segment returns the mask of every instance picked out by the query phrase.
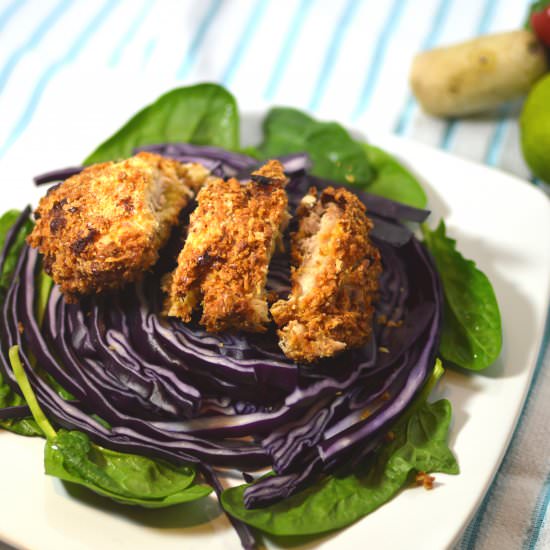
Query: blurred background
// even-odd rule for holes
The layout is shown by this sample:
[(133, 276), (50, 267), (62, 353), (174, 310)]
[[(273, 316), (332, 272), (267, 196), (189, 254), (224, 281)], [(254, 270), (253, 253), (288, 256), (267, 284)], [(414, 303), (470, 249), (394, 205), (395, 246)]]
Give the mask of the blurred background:
[[(0, 0), (0, 162), (19, 162), (30, 147), (39, 148), (50, 161), (49, 167), (83, 158), (82, 143), (73, 151), (70, 134), (87, 132), (86, 151), (91, 150), (139, 108), (174, 86), (206, 81), (221, 82), (237, 96), (241, 110), (258, 109), (268, 103), (292, 105), (360, 128), (367, 137), (382, 131), (409, 137), (467, 158), (504, 169), (528, 180), (531, 176), (520, 154), (517, 120), (518, 104), (466, 120), (439, 119), (423, 114), (412, 95), (407, 81), (412, 60), (417, 52), (488, 33), (522, 28), (530, 2), (521, 0), (227, 0)], [(36, 143), (32, 135), (50, 129), (48, 143)]]

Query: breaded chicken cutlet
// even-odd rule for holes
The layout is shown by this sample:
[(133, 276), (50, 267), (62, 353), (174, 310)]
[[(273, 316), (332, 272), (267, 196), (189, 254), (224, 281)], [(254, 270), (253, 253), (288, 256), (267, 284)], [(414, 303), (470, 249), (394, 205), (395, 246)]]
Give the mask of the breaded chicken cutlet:
[(279, 329), (279, 344), (285, 355), (297, 361), (310, 362), (365, 343), (370, 336), (372, 329), (373, 304), (378, 288), (378, 279), (382, 270), (379, 250), (369, 241), (369, 232), (372, 228), (372, 223), (365, 214), (365, 207), (355, 195), (346, 190), (329, 187), (318, 196), (314, 188), (303, 198), (297, 212), (299, 225), (297, 232), (292, 235), (292, 289), (288, 300), (279, 300), (271, 306), (271, 313)]
[(29, 245), (38, 249), (43, 256), (44, 269), (60, 287), (67, 301), (74, 301), (83, 295), (118, 288), (134, 280), (157, 262), (159, 249), (167, 242), (172, 228), (178, 221), (178, 216), (209, 176), (208, 170), (199, 164), (182, 164), (155, 154), (143, 152), (122, 162), (108, 162), (90, 166), (51, 190), (40, 201), (35, 213), (36, 225), (27, 240)]
[(264, 331), (269, 320), (267, 299), (265, 287), (270, 260), (288, 222), (287, 204), (288, 200), (284, 188), (287, 182), (282, 165), (277, 161), (271, 161), (252, 174), (250, 182), (241, 183), (235, 179), (228, 180), (210, 179), (197, 195), (197, 207), (190, 217), (189, 230), (185, 244), (179, 256), (177, 269), (165, 280), (164, 289), (168, 295), (165, 310), (167, 315), (178, 317), (187, 322), (191, 320), (192, 311), (202, 303), (202, 317), (200, 322), (211, 333), (230, 329), (257, 332)]

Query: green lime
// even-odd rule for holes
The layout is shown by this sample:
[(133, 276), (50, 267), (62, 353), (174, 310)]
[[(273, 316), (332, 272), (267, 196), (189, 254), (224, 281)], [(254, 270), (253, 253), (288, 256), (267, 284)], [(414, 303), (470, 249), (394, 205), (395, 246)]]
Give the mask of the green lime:
[(550, 75), (547, 75), (536, 83), (529, 93), (523, 108), (520, 119), (521, 141), (524, 158), (532, 171), (535, 175), (546, 182), (550, 182)]

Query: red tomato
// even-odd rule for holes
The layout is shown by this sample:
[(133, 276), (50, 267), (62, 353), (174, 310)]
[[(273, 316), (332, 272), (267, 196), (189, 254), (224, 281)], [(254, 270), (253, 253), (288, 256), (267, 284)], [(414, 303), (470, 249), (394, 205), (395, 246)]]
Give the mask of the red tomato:
[(550, 7), (545, 7), (542, 11), (534, 12), (531, 16), (531, 25), (534, 31), (537, 36), (545, 45), (550, 47)]

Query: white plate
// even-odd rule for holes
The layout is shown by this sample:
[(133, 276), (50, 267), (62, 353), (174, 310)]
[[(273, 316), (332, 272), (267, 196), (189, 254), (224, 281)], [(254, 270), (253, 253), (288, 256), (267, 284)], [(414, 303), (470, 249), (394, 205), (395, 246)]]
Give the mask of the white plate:
[[(460, 476), (438, 475), (435, 490), (410, 489), (351, 527), (307, 543), (303, 547), (362, 548), (367, 540), (378, 549), (417, 548), (440, 550), (451, 545), (457, 538), (483, 497), (502, 458), (516, 422), (533, 373), (542, 335), (550, 291), (550, 203), (542, 193), (526, 183), (497, 171), (465, 161), (415, 143), (389, 136), (370, 136), (372, 142), (392, 152), (420, 177), (428, 193), (433, 223), (441, 216), (445, 218), (450, 234), (458, 240), (460, 250), (468, 257), (474, 259), (493, 283), (502, 312), (504, 332), (504, 348), (501, 358), (482, 374), (448, 372), (436, 393), (451, 400), (454, 412), (450, 443), (460, 463)], [(158, 511), (146, 511), (120, 506), (89, 493), (67, 488), (60, 482), (43, 475), (43, 441), (0, 432), (0, 538), (14, 545), (36, 549), (127, 548), (135, 549), (200, 547), (205, 548), (240, 548), (238, 539), (213, 500), (203, 506), (191, 504)], [(20, 207), (37, 196), (29, 177), (41, 171), (58, 167), (64, 140), (73, 157), (59, 163), (71, 164), (75, 151), (88, 152), (90, 137), (82, 133), (60, 138), (58, 144), (46, 143), (30, 158), (24, 153), (46, 136), (44, 126), (41, 136), (29, 135), (0, 166), (4, 189), (2, 208)], [(258, 118), (247, 117), (243, 131), (245, 141), (250, 142), (259, 134)]]

